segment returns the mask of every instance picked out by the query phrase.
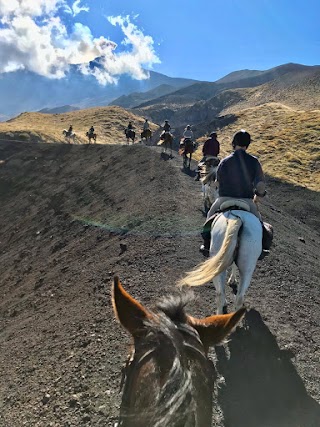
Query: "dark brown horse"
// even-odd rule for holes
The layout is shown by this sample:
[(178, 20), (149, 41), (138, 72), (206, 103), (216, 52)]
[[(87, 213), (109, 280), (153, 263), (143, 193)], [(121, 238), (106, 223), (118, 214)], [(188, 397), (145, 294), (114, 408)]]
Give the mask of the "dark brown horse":
[(130, 138), (131, 139), (133, 144), (135, 140), (135, 134), (134, 130), (130, 129), (125, 129), (125, 133), (128, 145), (129, 143)]
[(96, 143), (97, 135), (96, 133), (86, 132), (86, 136), (88, 137), (89, 144), (91, 143), (91, 139), (93, 139), (94, 143)]
[[(188, 138), (184, 138), (180, 141), (180, 145), (179, 152), (183, 157), (183, 167), (186, 168), (190, 168), (192, 157), (192, 155), (195, 149), (195, 145), (193, 141)], [(188, 157), (189, 154), (189, 159)]]
[(151, 141), (152, 135), (152, 133), (150, 129), (146, 129), (142, 131), (141, 136), (141, 140), (145, 139), (147, 143)]
[(123, 393), (118, 427), (207, 427), (211, 426), (212, 408), (212, 395), (214, 380), (214, 367), (207, 357), (209, 347), (217, 344), (224, 340), (240, 321), (245, 313), (245, 308), (231, 314), (212, 316), (201, 319), (193, 318), (185, 313), (184, 308), (191, 298), (186, 294), (175, 297), (171, 296), (167, 297), (157, 305), (157, 312), (150, 312), (124, 290), (117, 276), (113, 285), (113, 305), (115, 313), (123, 327), (130, 333), (133, 338), (134, 345), (123, 372), (122, 385)]
[(170, 150), (170, 157), (172, 158), (173, 139), (173, 135), (169, 132), (163, 132), (160, 137), (160, 141), (159, 141), (158, 145), (162, 145), (163, 149), (163, 153), (167, 153), (167, 150), (171, 149)]

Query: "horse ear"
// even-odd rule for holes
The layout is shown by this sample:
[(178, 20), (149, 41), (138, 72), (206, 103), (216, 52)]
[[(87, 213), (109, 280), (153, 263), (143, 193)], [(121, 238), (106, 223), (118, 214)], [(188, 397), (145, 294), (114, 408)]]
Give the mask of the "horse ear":
[(112, 289), (112, 302), (114, 311), (116, 316), (124, 328), (128, 330), (129, 333), (135, 337), (141, 335), (145, 327), (144, 325), (144, 321), (149, 318), (149, 320), (153, 316), (137, 301), (127, 292), (123, 288), (118, 277), (115, 277)]
[(236, 312), (230, 314), (222, 315), (215, 315), (201, 319), (197, 319), (190, 316), (188, 316), (188, 323), (197, 330), (206, 352), (210, 348), (208, 347), (216, 345), (222, 342), (232, 331), (241, 320), (245, 314), (246, 310), (245, 308), (242, 308)]

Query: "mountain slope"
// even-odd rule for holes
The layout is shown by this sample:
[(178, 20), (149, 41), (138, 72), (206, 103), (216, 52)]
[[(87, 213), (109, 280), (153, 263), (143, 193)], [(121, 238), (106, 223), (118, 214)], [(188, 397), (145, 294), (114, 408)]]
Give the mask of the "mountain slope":
[(175, 86), (163, 84), (151, 90), (146, 92), (134, 92), (129, 95), (123, 95), (110, 103), (109, 105), (115, 105), (119, 106), (123, 108), (132, 108), (138, 105), (148, 101), (170, 93), (175, 92), (178, 88)]
[[(204, 218), (201, 212), (201, 186), (189, 175), (181, 172), (181, 157), (166, 160), (158, 151), (141, 146), (26, 144), (0, 142), (0, 186), (1, 215), (0, 220), (0, 425), (13, 427), (30, 426), (113, 426), (117, 420), (121, 396), (119, 392), (122, 368), (128, 353), (130, 338), (115, 320), (110, 300), (110, 285), (114, 274), (118, 274), (132, 295), (150, 308), (159, 297), (176, 292), (175, 282), (185, 272), (203, 260), (198, 250), (201, 239), (199, 233)], [(285, 203), (288, 196), (299, 206), (313, 199), (319, 204), (319, 193), (270, 180), (268, 184), (269, 194), (261, 207), (263, 217), (275, 226), (275, 240), (271, 255), (258, 265), (246, 297), (249, 309), (244, 326), (235, 332), (228, 343), (212, 352), (217, 378), (214, 399), (213, 426), (220, 427), (229, 424), (244, 427), (260, 427), (317, 427), (319, 418), (319, 314), (318, 224), (314, 227), (295, 216)], [(189, 313), (199, 317), (211, 314), (216, 308), (214, 288), (209, 285), (195, 289), (196, 299), (188, 307)], [(315, 213), (309, 205), (309, 215)], [(228, 289), (228, 298), (233, 299)]]
[[(58, 114), (24, 113), (15, 118), (4, 123), (0, 123), (0, 139), (20, 140), (24, 141), (43, 142), (66, 142), (62, 134), (63, 129), (67, 129), (71, 123), (77, 138), (77, 143), (87, 143), (86, 133), (93, 124), (98, 137), (96, 142), (105, 144), (125, 142), (124, 131), (130, 119), (136, 128), (138, 138), (145, 119), (119, 107), (114, 106), (112, 107), (103, 107), (74, 111), (68, 113)], [(151, 122), (150, 123), (152, 131), (156, 131), (159, 127)]]
[[(287, 64), (266, 71), (260, 74), (249, 77), (242, 75), (238, 80), (228, 79), (225, 83), (213, 82), (215, 83), (202, 82), (194, 84), (170, 94), (144, 103), (134, 108), (141, 114), (147, 115), (158, 123), (162, 111), (166, 110), (168, 118), (176, 127), (189, 122), (195, 123), (205, 120), (206, 115), (218, 115), (240, 110), (247, 107), (261, 104), (272, 101), (278, 102), (301, 109), (315, 109), (320, 108), (320, 66), (302, 66), (298, 64)], [(232, 110), (227, 109), (230, 105), (231, 100)], [(199, 118), (193, 112), (199, 112)]]
[(58, 114), (65, 113), (73, 111), (79, 110), (79, 108), (74, 106), (68, 105), (63, 105), (63, 106), (52, 108), (45, 108), (41, 110), (39, 110), (39, 113), (48, 114)]
[[(253, 141), (249, 149), (251, 153), (258, 156), (263, 165), (265, 172), (271, 176), (296, 185), (301, 185), (313, 190), (318, 191), (320, 187), (320, 154), (319, 143), (320, 121), (320, 111), (297, 111), (276, 103), (271, 103), (243, 110), (232, 115), (232, 120), (218, 130), (218, 138), (222, 145), (222, 157), (230, 152), (232, 135), (240, 129), (246, 129), (251, 135)], [(199, 124), (196, 130), (201, 134), (209, 132), (219, 126), (219, 119)], [(196, 158), (202, 157), (201, 145), (198, 150)], [(203, 141), (204, 137), (198, 140)]]
[(11, 117), (25, 111), (37, 111), (44, 108), (53, 108), (68, 104), (76, 106), (80, 108), (86, 108), (94, 106), (106, 106), (113, 100), (122, 95), (126, 95), (133, 92), (140, 91), (144, 92), (163, 84), (170, 85), (177, 87), (182, 87), (194, 82), (194, 80), (181, 78), (173, 78), (151, 71), (149, 73), (150, 78), (140, 81), (134, 80), (126, 75), (121, 76), (117, 85), (111, 85), (103, 86), (99, 84), (95, 78), (89, 75), (84, 75), (78, 72), (76, 67), (73, 67), (67, 77), (59, 80), (48, 79), (30, 72), (24, 71), (20, 71), (9, 73), (5, 73), (0, 76), (0, 114)]

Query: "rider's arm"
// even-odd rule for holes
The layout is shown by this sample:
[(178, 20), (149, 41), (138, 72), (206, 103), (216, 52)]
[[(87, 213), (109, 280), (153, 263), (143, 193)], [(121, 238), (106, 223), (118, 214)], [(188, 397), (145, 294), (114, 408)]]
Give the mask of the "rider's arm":
[(266, 194), (266, 187), (264, 174), (262, 170), (261, 164), (258, 161), (257, 164), (255, 180), (254, 185), (255, 183), (255, 188), (254, 192), (256, 196), (260, 197), (264, 197)]

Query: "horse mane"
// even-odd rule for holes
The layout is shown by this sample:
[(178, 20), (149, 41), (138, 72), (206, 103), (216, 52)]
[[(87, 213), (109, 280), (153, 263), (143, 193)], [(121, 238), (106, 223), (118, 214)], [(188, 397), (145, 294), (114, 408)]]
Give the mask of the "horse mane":
[(166, 427), (180, 425), (187, 425), (194, 417), (194, 413), (196, 409), (193, 397), (193, 390), (192, 377), (189, 363), (186, 363), (185, 348), (186, 342), (196, 353), (199, 349), (194, 346), (194, 341), (199, 344), (200, 341), (196, 331), (186, 323), (185, 305), (192, 299), (191, 294), (185, 295), (169, 296), (161, 300), (156, 306), (158, 310), (157, 317), (158, 322), (154, 323), (151, 327), (153, 331), (157, 336), (161, 335), (161, 339), (163, 347), (169, 349), (172, 356), (171, 367), (167, 379), (160, 392), (158, 405), (158, 409), (155, 412), (154, 427)]
[[(203, 369), (206, 358), (202, 344), (196, 330), (186, 322), (187, 318), (184, 308), (192, 297), (192, 292), (185, 295), (169, 296), (164, 298), (157, 305), (157, 311), (152, 319), (149, 319), (145, 322), (148, 332), (143, 344), (143, 352), (153, 353), (155, 361), (160, 366), (166, 364), (168, 373), (165, 381), (158, 390), (152, 410), (152, 427), (175, 427), (189, 425), (194, 425), (196, 407), (192, 371), (192, 361)], [(210, 378), (207, 372), (205, 377)]]

